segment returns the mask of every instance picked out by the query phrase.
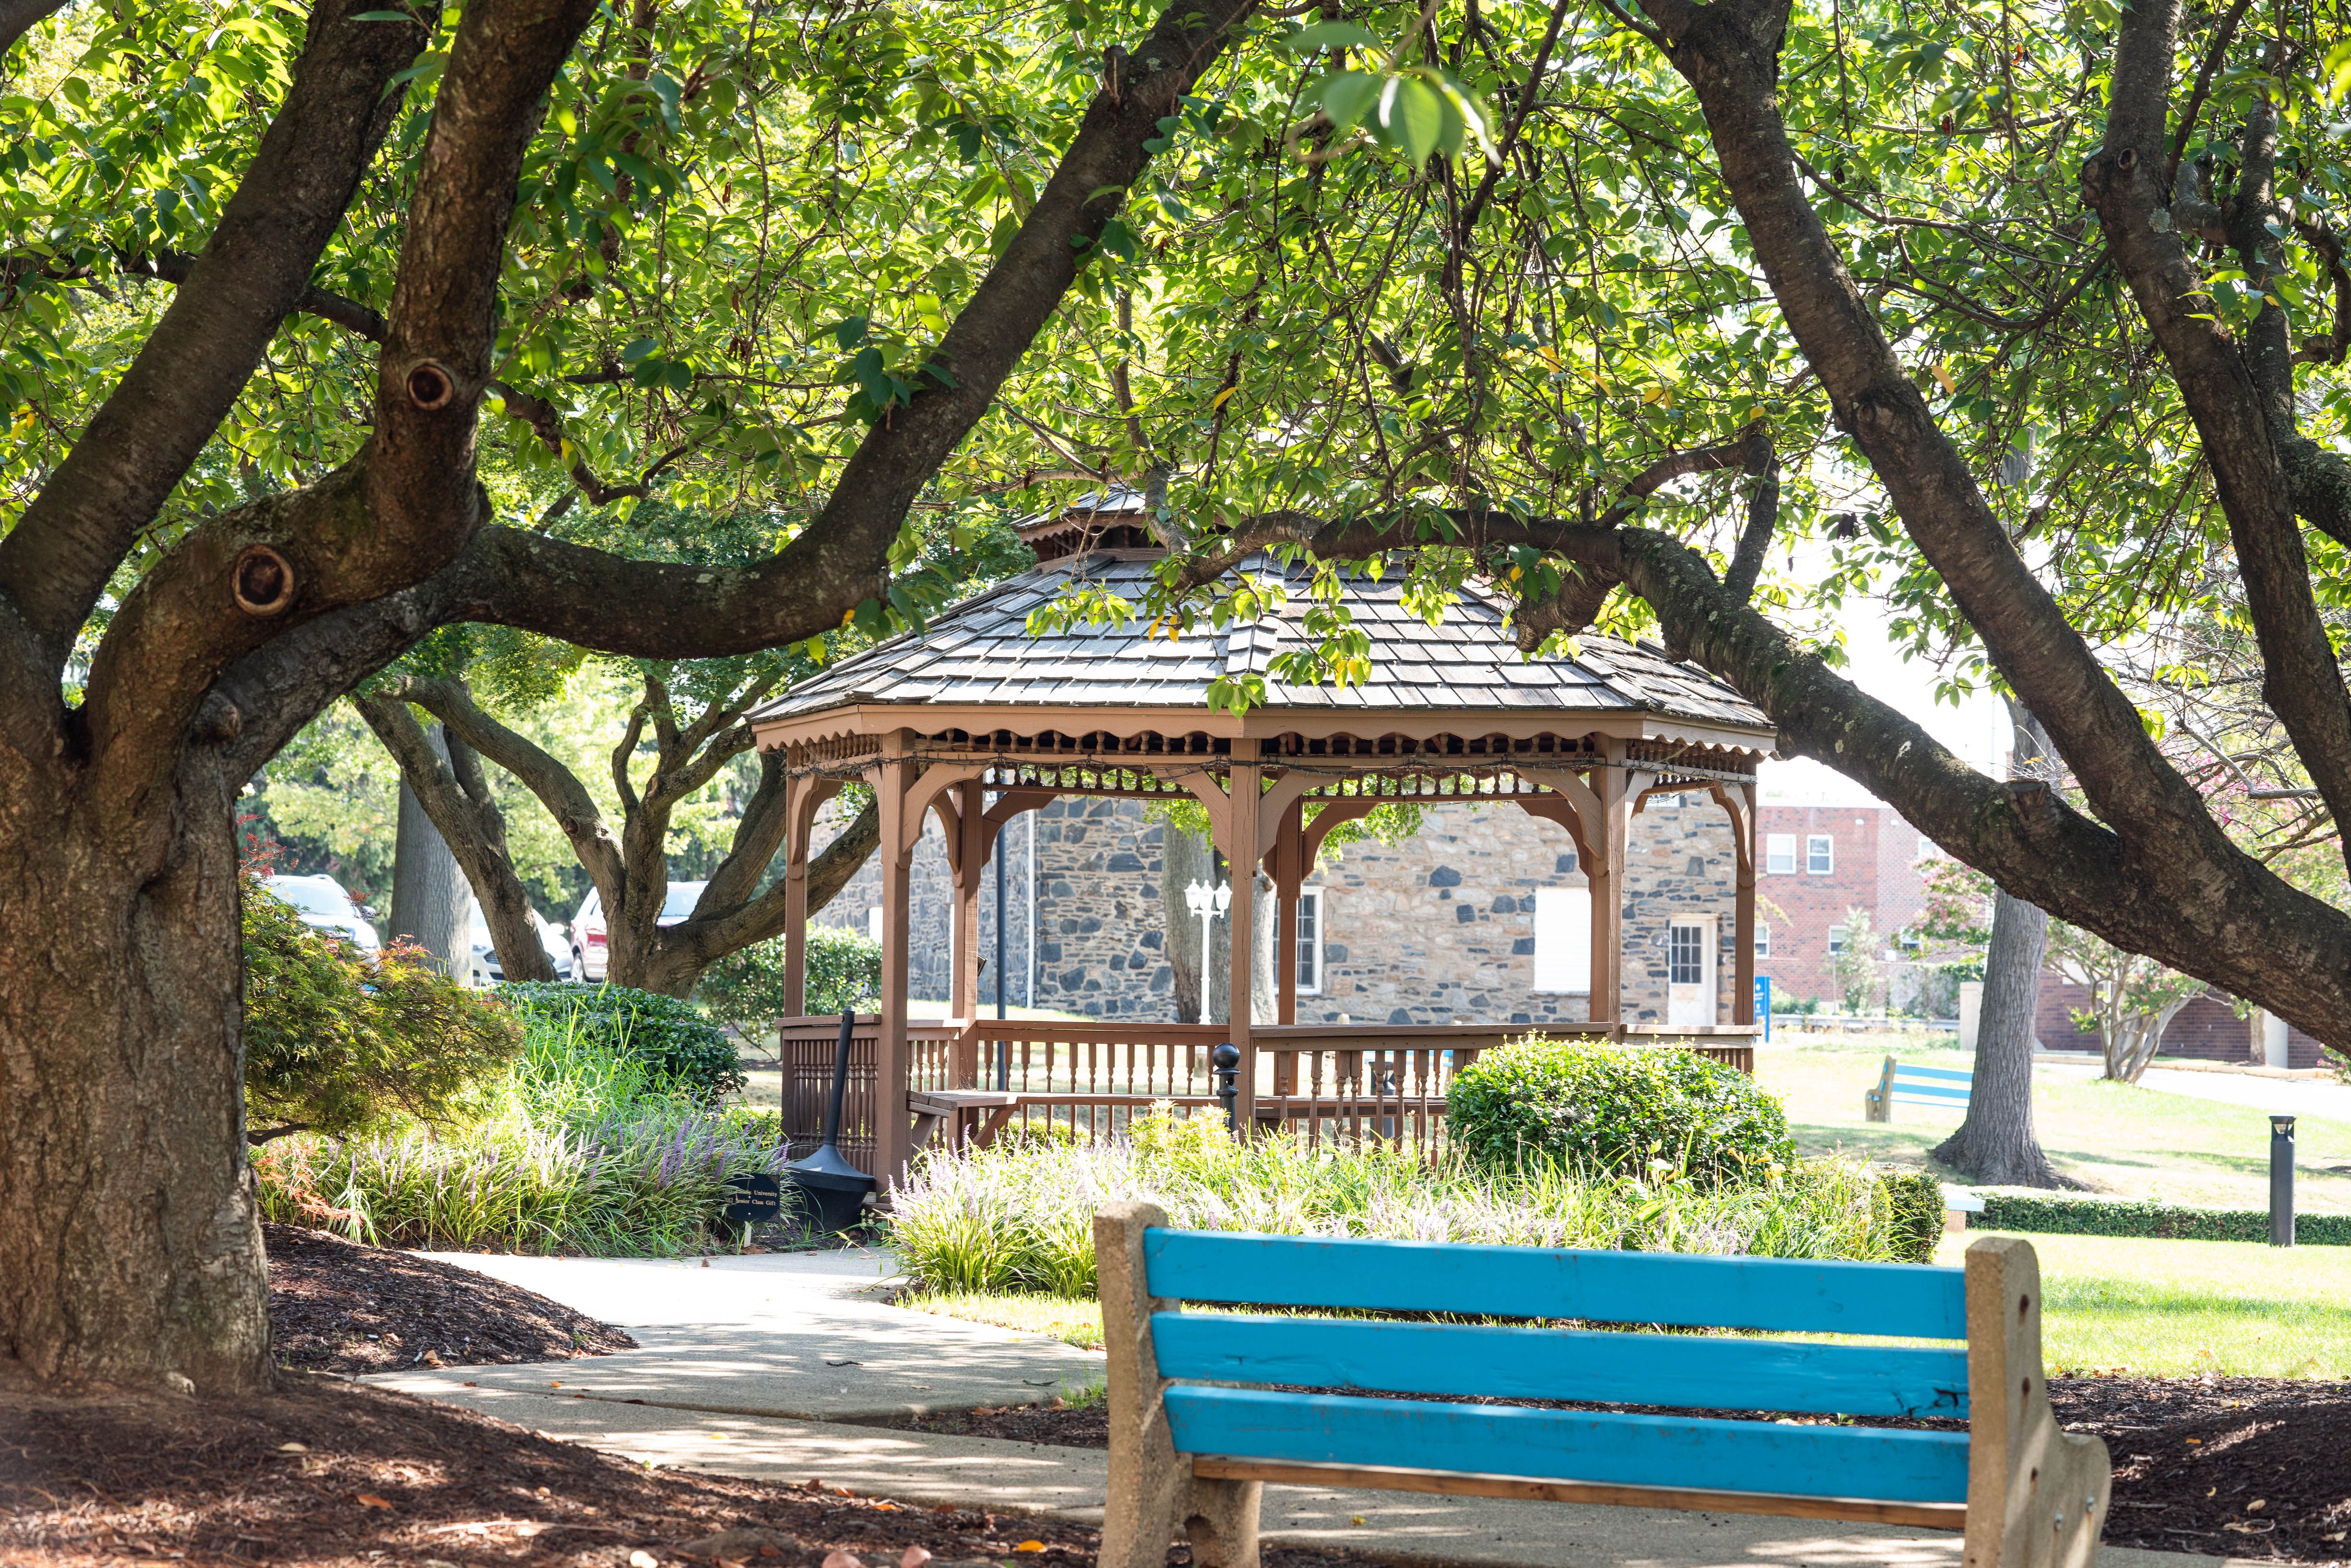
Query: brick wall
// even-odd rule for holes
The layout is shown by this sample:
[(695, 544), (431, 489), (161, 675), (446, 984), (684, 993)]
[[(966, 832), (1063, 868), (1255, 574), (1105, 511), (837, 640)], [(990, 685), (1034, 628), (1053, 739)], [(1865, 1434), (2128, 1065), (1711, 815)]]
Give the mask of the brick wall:
[[(1759, 811), (1759, 901), (1758, 922), (1770, 927), (1770, 954), (1758, 960), (1758, 973), (1771, 977), (1775, 998), (1821, 998), (1824, 1004), (1842, 1001), (1827, 968), (1832, 927), (1845, 926), (1851, 908), (1869, 910), (1881, 951), (1925, 906), (1919, 834), (1891, 808), (1766, 806)], [(1795, 850), (1794, 872), (1776, 874), (1769, 871), (1769, 843), (1772, 834), (1793, 836)], [(1808, 870), (1808, 840), (1823, 834), (1832, 839), (1832, 871), (1818, 875)]]
[[(2240, 1063), (2257, 1062), (2262, 1060), (2250, 1019), (2238, 1017), (2230, 1000), (2215, 991), (2189, 1001), (2168, 1025), (2156, 1059), (2179, 1058)], [(2091, 998), (2087, 988), (2051, 970), (2043, 971), (2036, 1011), (2036, 1032), (2043, 1048), (2053, 1051), (2079, 1051), (2096, 1056), (2102, 1048), (2096, 1030), (2077, 1030), (2071, 1016), (2074, 1009), (2088, 1010)], [(2297, 1028), (2288, 1027), (2288, 1066), (2298, 1070), (2324, 1064), (2320, 1043)]]

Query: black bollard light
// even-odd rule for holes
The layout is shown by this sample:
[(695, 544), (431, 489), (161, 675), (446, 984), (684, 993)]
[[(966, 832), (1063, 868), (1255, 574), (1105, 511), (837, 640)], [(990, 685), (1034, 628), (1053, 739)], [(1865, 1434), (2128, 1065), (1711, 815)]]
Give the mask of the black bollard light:
[(2273, 1114), (2270, 1118), (2272, 1129), (2270, 1150), (2270, 1244), (2275, 1247), (2291, 1248), (2296, 1243), (2294, 1205), (2295, 1136), (2295, 1116)]
[(1215, 1092), (1226, 1113), (1228, 1128), (1238, 1134), (1236, 1112), (1238, 1069), (1241, 1054), (1233, 1044), (1227, 1042), (1217, 1046), (1212, 1053), (1212, 1079), (1215, 1084)]
[(847, 1229), (859, 1219), (863, 1200), (877, 1186), (875, 1179), (847, 1162), (835, 1147), (842, 1117), (854, 1020), (853, 1010), (843, 1010), (823, 1140), (816, 1153), (786, 1167), (785, 1174), (795, 1186), (820, 1231), (831, 1233)]

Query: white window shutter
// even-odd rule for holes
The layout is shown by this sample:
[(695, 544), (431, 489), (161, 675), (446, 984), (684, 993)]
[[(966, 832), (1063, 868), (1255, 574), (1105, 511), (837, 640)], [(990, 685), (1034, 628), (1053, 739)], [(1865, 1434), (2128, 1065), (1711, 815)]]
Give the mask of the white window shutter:
[(1591, 899), (1588, 888), (1538, 889), (1536, 895), (1533, 989), (1539, 992), (1586, 993), (1590, 990), (1592, 927)]

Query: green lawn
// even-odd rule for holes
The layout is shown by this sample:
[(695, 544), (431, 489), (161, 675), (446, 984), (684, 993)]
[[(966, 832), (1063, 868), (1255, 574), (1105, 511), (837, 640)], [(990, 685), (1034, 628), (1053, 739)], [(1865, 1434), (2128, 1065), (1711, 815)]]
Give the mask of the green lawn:
[[(2318, 1247), (2276, 1249), (2259, 1244), (2041, 1235), (2028, 1236), (2040, 1259), (2043, 1280), (2045, 1361), (2052, 1373), (2126, 1372), (2147, 1375), (2218, 1375), (2331, 1378), (2351, 1375), (2351, 1248)], [(1937, 1261), (1957, 1265), (1973, 1234), (1948, 1236)]]
[[(2205, 1207), (2266, 1208), (2269, 1129), (2265, 1116), (2255, 1110), (2043, 1071), (2035, 1075), (2035, 1123), (2043, 1148), (2060, 1169), (2095, 1192)], [(1959, 1124), (1959, 1111), (1901, 1103), (1891, 1124), (1867, 1124), (1863, 1114), (1863, 1092), (1876, 1082), (1885, 1055), (1932, 1066), (1972, 1067), (1948, 1036), (1808, 1036), (1782, 1029), (1758, 1054), (1758, 1081), (1782, 1095), (1801, 1145), (1808, 1152), (1841, 1151), (1867, 1158), (1919, 1164)], [(2304, 1212), (2351, 1212), (2351, 1124), (2304, 1116), (2298, 1123), (2297, 1208)]]

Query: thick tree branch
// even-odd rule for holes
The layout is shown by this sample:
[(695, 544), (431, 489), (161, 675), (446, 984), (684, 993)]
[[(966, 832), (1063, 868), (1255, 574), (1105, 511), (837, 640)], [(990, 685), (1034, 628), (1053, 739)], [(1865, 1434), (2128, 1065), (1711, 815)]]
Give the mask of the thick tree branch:
[(1150, 158), (1144, 146), (1229, 44), (1256, 0), (1184, 0), (1131, 50), (1121, 93), (1098, 92), (1037, 203), (925, 363), (911, 403), (891, 409), (858, 445), (820, 514), (780, 553), (747, 569), (724, 569), (639, 562), (514, 529), (486, 529), (477, 538), (458, 593), (457, 618), (515, 625), (598, 650), (663, 658), (714, 657), (798, 642), (838, 624), (844, 607), (886, 590), (889, 549), (921, 488), (995, 400), (997, 392), (1061, 301), (1084, 259)]
[[(1621, 582), (1656, 610), (1666, 641), (1737, 688), (1778, 724), (1781, 754), (1811, 756), (1865, 786), (1959, 859), (1987, 873), (2010, 892), (2134, 952), (2145, 954), (2271, 1008), (2330, 1043), (2351, 1038), (2351, 917), (2293, 887), (2217, 832), (2118, 832), (2077, 811), (2041, 781), (2001, 782), (1975, 773), (1900, 712), (1865, 694), (1729, 591), (1695, 550), (1655, 530), (1468, 511), (1449, 513), (1459, 546), (1480, 554), (1520, 546), (1561, 552), (1599, 578)], [(1320, 559), (1357, 560), (1414, 543), (1414, 518), (1360, 517), (1309, 526), (1288, 516), (1238, 527), (1236, 546), (1301, 543)], [(1220, 574), (1206, 558), (1187, 561), (1175, 587), (1199, 586)]]
[(54, 679), (114, 571), (235, 401), (279, 323), (309, 287), (310, 275), (404, 97), (386, 85), (423, 50), (438, 5), (419, 6), (420, 24), (355, 20), (372, 0), (317, 0), (288, 92), (206, 246), (126, 373), (0, 547), (0, 591), (21, 612), (41, 661), (40, 674)]
[[(2293, 438), (2291, 372), (2283, 312), (2266, 306), (2254, 324), (2252, 355), (2213, 317), (2197, 269), (2176, 232), (2156, 230), (2149, 214), (2160, 204), (2161, 138), (2179, 0), (2148, 0), (2125, 15), (2117, 45), (2114, 99), (2105, 143), (2083, 167), (2083, 188), (2193, 419), (2226, 517), (2264, 666), (2264, 699), (2284, 725), (2307, 771), (2338, 821), (2351, 821), (2351, 704), (2314, 596), (2294, 492), (2277, 437)], [(2270, 120), (2259, 98), (2247, 127), (2245, 181), (2230, 224), (2241, 255), (2260, 267), (2269, 196)], [(2095, 779), (2061, 733), (2058, 744), (2087, 788)], [(2032, 710), (2057, 733), (2063, 716), (2026, 692)]]
[[(453, 729), (448, 736), (450, 761), (443, 762), (403, 702), (378, 692), (354, 695), (353, 705), (392, 757), (403, 779), (465, 873), (487, 925), (505, 977), (510, 980), (554, 981), (557, 973), (541, 943), (527, 894), (511, 863), (503, 821), (468, 746)], [(475, 789), (465, 785), (469, 771)]]
[(481, 709), (459, 683), (402, 674), (384, 682), (381, 694), (385, 700), (411, 703), (434, 715), (467, 745), (523, 783), (544, 805), (610, 907), (619, 901), (622, 877), (622, 852), (599, 809), (579, 780), (557, 759)]
[[(659, 932), (660, 940), (688, 955), (697, 970), (725, 954), (782, 933), (786, 918), (786, 887), (780, 877), (756, 899), (729, 911), (695, 918)], [(808, 873), (808, 910), (811, 915), (831, 904), (880, 844), (878, 804), (871, 800), (810, 863)]]
[(16, 41), (37, 23), (64, 7), (67, 0), (0, 0), (0, 55), (5, 55)]
[[(359, 455), (319, 484), (263, 500), (197, 528), (141, 581), (102, 640), (87, 687), (88, 744), (108, 794), (135, 801), (170, 766), (170, 747), (218, 671), (266, 641), (318, 615), (413, 586), (456, 553), (488, 509), (473, 467), (475, 411), (495, 338), (494, 308), (523, 149), (538, 124), (547, 87), (593, 7), (593, 0), (560, 0), (543, 13), (477, 5), (460, 23), (419, 162), (388, 337), (380, 362), (374, 430)], [(204, 298), (212, 248), (171, 309)], [(277, 317), (301, 294), (311, 252), (304, 257), (305, 278), (280, 291)], [(353, 25), (397, 31), (406, 24), (370, 23)], [(0, 565), (23, 529), (0, 545)], [(100, 444), (85, 435), (74, 456)]]
[[(2193, 790), (2155, 747), (2127, 701), (2014, 547), (1976, 485), (1963, 455), (1938, 425), (1854, 285), (1818, 214), (1802, 194), (1777, 97), (1776, 50), (1787, 20), (1783, 0), (1722, 0), (1707, 6), (1683, 0), (1644, 0), (1644, 8), (1673, 42), (1668, 58), (1696, 91), (1725, 178), (1776, 299), (1802, 350), (1830, 396), (1834, 418), (1869, 461), (1921, 552), (1944, 580), (2005, 678), (2043, 719), (2106, 821), (2198, 841), (2198, 854), (2219, 854), (2227, 842)], [(2114, 94), (2118, 124), (2133, 112), (2119, 76)], [(2158, 86), (2152, 116), (2158, 134), (2162, 110)]]

